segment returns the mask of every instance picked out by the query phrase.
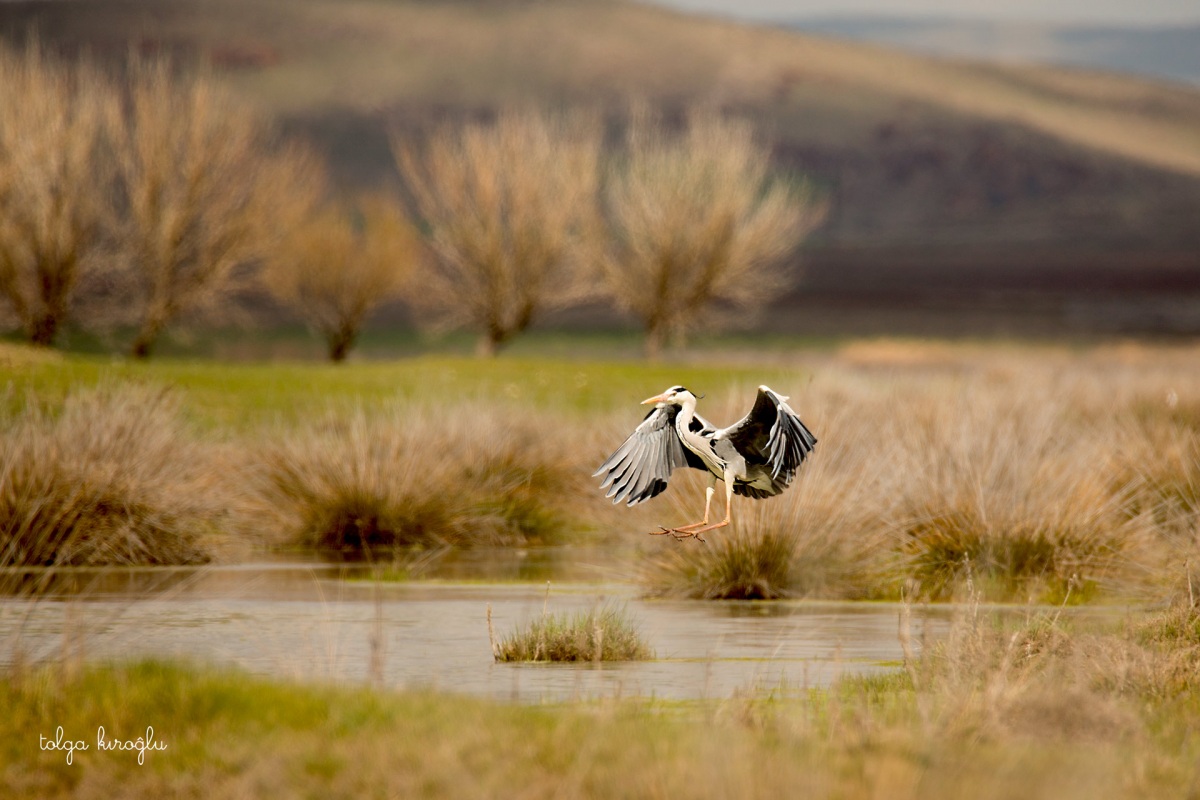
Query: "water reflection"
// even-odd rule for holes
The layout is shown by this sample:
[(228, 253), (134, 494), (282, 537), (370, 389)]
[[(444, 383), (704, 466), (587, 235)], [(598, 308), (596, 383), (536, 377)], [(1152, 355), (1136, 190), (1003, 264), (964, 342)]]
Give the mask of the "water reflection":
[[(372, 631), (383, 631), (377, 657), (384, 684), (399, 687), (423, 686), (528, 702), (634, 695), (674, 698), (725, 697), (738, 691), (795, 691), (826, 684), (840, 675), (891, 669), (902, 656), (897, 634), (898, 609), (894, 606), (814, 603), (725, 603), (639, 600), (628, 583), (562, 583), (558, 571), (548, 600), (551, 612), (583, 610), (606, 599), (625, 603), (659, 658), (653, 662), (603, 665), (495, 665), (490, 654), (486, 615), (490, 603), (496, 633), (501, 636), (542, 613), (546, 584), (434, 582), (377, 583), (361, 580), (371, 569), (363, 565), (295, 561), (187, 570), (96, 570), (62, 578), (60, 599), (34, 603), (16, 598), (0, 599), (0, 644), (19, 634), (20, 645), (30, 656), (49, 655), (77, 628), (90, 658), (179, 657), (235, 664), (263, 674), (312, 679), (365, 681), (370, 673)], [(951, 612), (944, 609), (918, 609), (914, 614), (914, 640), (933, 639), (945, 632)], [(547, 574), (535, 556), (502, 565), (503, 575)], [(467, 560), (450, 559), (441, 569), (480, 580)], [(611, 575), (611, 567), (602, 565), (591, 575)]]

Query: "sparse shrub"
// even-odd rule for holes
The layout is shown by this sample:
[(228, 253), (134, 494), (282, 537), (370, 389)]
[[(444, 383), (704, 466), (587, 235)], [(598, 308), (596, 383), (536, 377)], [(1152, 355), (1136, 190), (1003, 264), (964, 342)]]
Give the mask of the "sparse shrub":
[(180, 420), (175, 399), (159, 389), (133, 388), (71, 395), (58, 415), (28, 405), (0, 434), (0, 566), (191, 564), (209, 562), (223, 538), (218, 534), (230, 515), (230, 493), (209, 450), (188, 433)]
[(642, 638), (626, 610), (619, 606), (601, 605), (586, 611), (569, 614), (555, 614), (545, 615), (493, 645), (495, 660), (501, 662), (571, 662), (648, 660), (654, 657), (653, 651)]
[(417, 309), (445, 327), (465, 326), (479, 332), (478, 353), (488, 357), (534, 322), (539, 315), (579, 300), (588, 288), (583, 272), (587, 259), (579, 255), (592, 231), (601, 127), (591, 116), (564, 117), (532, 112), (505, 112), (492, 124), (469, 123), (460, 129), (445, 128), (419, 148), (397, 139), (392, 143), (399, 169), (415, 201), (416, 216), (428, 232), (430, 258), (424, 263), (409, 299)]
[(51, 346), (75, 310), (77, 296), (88, 277), (99, 277), (109, 263), (99, 255), (111, 225), (111, 161), (104, 149), (104, 119), (114, 94), (97, 69), (86, 62), (67, 64), (54, 60), (34, 37), (21, 51), (0, 47), (0, 83), (5, 97), (0, 104), (0, 296), (28, 339), (35, 344)]
[(369, 315), (379, 306), (397, 297), (415, 266), (419, 245), (417, 236), (396, 201), (383, 193), (362, 196), (342, 207), (326, 207), (288, 233), (270, 258), (264, 278), (273, 294), (301, 315), (305, 322), (326, 340), (330, 360), (340, 361), (347, 357)]
[(630, 123), (625, 149), (614, 158), (614, 165), (603, 187), (602, 213), (607, 229), (601, 259), (607, 288), (618, 304), (636, 316), (645, 328), (647, 357), (656, 358), (668, 336), (681, 337), (702, 318), (710, 328), (722, 303), (743, 311), (760, 307), (786, 285), (789, 266), (783, 261), (824, 216), (823, 207), (812, 199), (770, 179), (770, 150), (757, 142), (751, 124), (727, 119), (711, 112), (692, 111), (681, 134), (671, 135), (661, 119), (639, 108)]
[(180, 316), (201, 315), (209, 322), (231, 314), (238, 292), (247, 287), (254, 267), (267, 255), (282, 233), (300, 224), (322, 187), (311, 177), (319, 173), (312, 155), (296, 147), (277, 147), (268, 125), (207, 75), (179, 73), (165, 58), (154, 61), (135, 61), (131, 66), (127, 109), (112, 116), (111, 130), (120, 191), (121, 241), (130, 269), (137, 330), (130, 352), (136, 357), (148, 357), (161, 333)]
[(279, 517), (284, 540), (309, 546), (354, 551), (407, 546), (500, 545), (561, 540), (569, 524), (563, 506), (582, 495), (581, 470), (545, 430), (527, 421), (472, 407), (433, 411), (396, 408), (390, 413), (368, 415), (361, 411), (264, 447), (260, 458), (261, 494), (267, 508)]

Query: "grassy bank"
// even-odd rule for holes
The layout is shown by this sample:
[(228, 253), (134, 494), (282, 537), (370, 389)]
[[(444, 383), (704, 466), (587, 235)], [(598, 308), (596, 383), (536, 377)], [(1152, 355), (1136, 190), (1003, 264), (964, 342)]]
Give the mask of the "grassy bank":
[[(761, 697), (678, 705), (637, 699), (531, 708), (421, 692), (385, 692), (273, 682), (239, 673), (160, 663), (66, 671), (58, 668), (6, 676), (0, 683), (1, 787), (7, 796), (136, 797), (165, 792), (174, 796), (469, 797), (632, 796), (747, 797), (932, 798), (983, 797), (1186, 797), (1196, 782), (1199, 630), (1195, 609), (1179, 606), (1150, 618), (1098, 630), (1076, 629), (1050, 614), (1001, 625), (968, 608), (945, 642), (910, 662), (908, 669), (873, 679), (855, 679), (789, 699)], [(95, 737), (101, 725), (109, 738), (134, 739), (153, 726), (155, 740), (168, 749), (148, 752), (139, 766), (136, 752), (98, 752)], [(39, 749), (39, 735), (53, 739), (58, 725), (67, 739), (87, 742), (68, 766), (65, 751)]]

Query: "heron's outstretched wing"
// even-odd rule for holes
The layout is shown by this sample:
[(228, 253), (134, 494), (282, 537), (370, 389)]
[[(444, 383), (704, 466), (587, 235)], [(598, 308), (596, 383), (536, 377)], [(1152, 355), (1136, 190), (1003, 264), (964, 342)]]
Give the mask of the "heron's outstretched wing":
[(778, 394), (766, 386), (760, 386), (754, 405), (746, 417), (718, 434), (731, 442), (748, 463), (763, 465), (770, 469), (772, 478), (786, 485), (790, 483), (801, 464), (813, 450), (817, 440), (787, 403), (787, 398)]
[(603, 477), (600, 489), (608, 489), (606, 496), (613, 499), (614, 504), (625, 501), (631, 507), (666, 490), (668, 478), (676, 467), (693, 466), (700, 460), (683, 446), (675, 427), (675, 418), (679, 410), (677, 406), (654, 407), (635, 430), (592, 476)]

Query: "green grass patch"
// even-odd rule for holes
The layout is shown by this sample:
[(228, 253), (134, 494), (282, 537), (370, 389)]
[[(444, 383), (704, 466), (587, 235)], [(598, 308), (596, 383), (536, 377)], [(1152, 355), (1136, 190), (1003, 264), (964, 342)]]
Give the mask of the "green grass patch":
[(203, 425), (238, 430), (270, 422), (295, 423), (338, 408), (394, 402), (435, 405), (476, 401), (508, 407), (536, 408), (569, 413), (593, 413), (623, 407), (635, 408), (641, 399), (679, 382), (703, 392), (719, 392), (733, 385), (753, 386), (795, 375), (794, 371), (733, 366), (654, 365), (636, 361), (595, 361), (569, 357), (505, 356), (489, 360), (451, 356), (424, 356), (384, 362), (359, 362), (341, 365), (307, 362), (244, 363), (162, 359), (144, 363), (93, 356), (68, 355), (56, 360), (0, 360), (0, 383), (11, 383), (15, 390), (3, 398), (10, 412), (26, 404), (32, 394), (41, 405), (58, 406), (72, 391), (106, 384), (133, 383), (172, 387), (181, 394), (184, 412)]
[(600, 605), (589, 610), (570, 614), (554, 614), (544, 615), (492, 645), (495, 659), (500, 662), (552, 662), (629, 661), (654, 659), (653, 651), (641, 636), (634, 622), (622, 606)]

